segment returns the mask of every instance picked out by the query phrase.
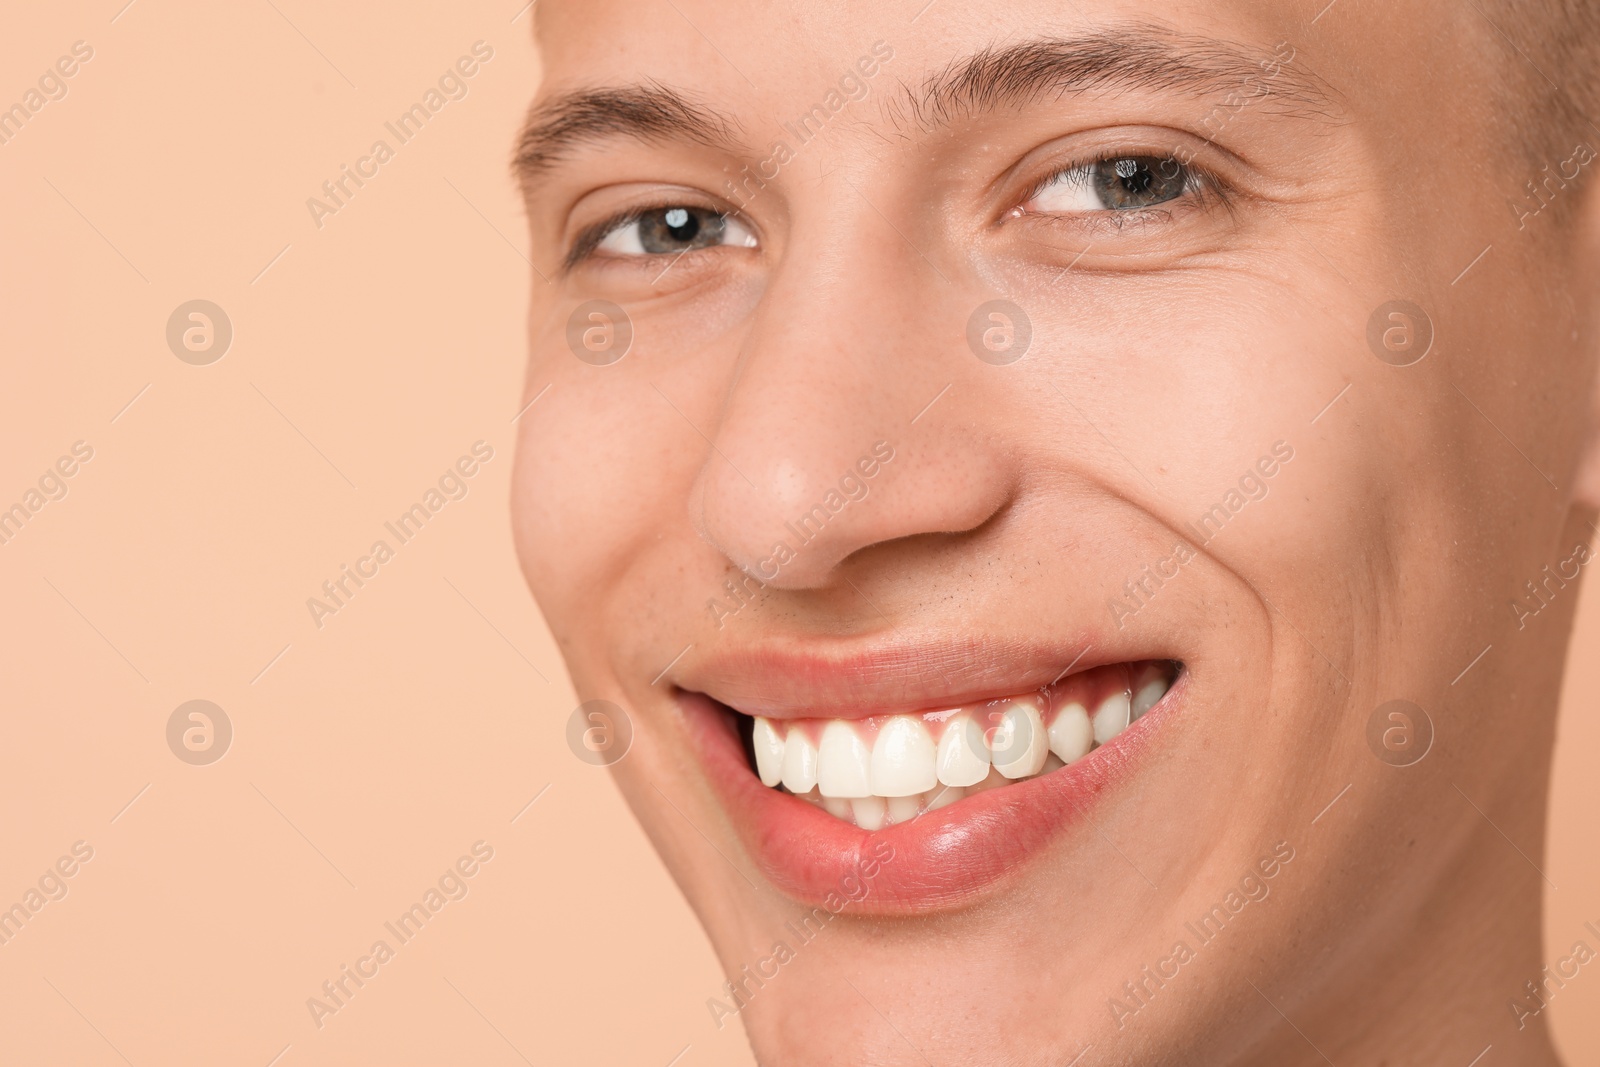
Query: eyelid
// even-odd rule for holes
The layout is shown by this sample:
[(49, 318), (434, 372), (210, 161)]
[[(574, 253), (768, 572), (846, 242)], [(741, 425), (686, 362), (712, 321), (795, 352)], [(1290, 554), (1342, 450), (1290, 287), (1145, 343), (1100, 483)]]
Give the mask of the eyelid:
[[(1030, 185), (1007, 215), (1061, 215), (1065, 213), (1035, 211), (1027, 212), (1023, 209), (1057, 181), (1074, 171), (1084, 170), (1104, 162), (1133, 157), (1175, 159), (1187, 172), (1185, 189), (1181, 197), (1204, 201), (1212, 195), (1226, 203), (1231, 190), (1228, 184), (1212, 169), (1196, 163), (1192, 152), (1187, 160), (1180, 159), (1180, 154), (1145, 148), (1132, 148), (1124, 150), (1110, 150), (1100, 149), (1050, 169), (1044, 177)], [(1158, 209), (1165, 205), (1158, 204), (1149, 209), (1137, 209), (1115, 213), (1132, 215), (1138, 211)], [(1081, 214), (1111, 214), (1110, 208)]]
[(583, 229), (578, 235), (564, 260), (564, 267), (569, 270), (591, 256), (601, 243), (614, 232), (636, 222), (649, 212), (669, 205), (653, 206), (640, 206), (628, 209)]
[(605, 239), (621, 228), (636, 223), (649, 213), (675, 208), (686, 208), (714, 213), (725, 219), (734, 220), (754, 232), (756, 227), (745, 215), (686, 192), (679, 195), (661, 198), (625, 209), (583, 229), (575, 239), (571, 249), (564, 258), (563, 269), (570, 270), (591, 257)]

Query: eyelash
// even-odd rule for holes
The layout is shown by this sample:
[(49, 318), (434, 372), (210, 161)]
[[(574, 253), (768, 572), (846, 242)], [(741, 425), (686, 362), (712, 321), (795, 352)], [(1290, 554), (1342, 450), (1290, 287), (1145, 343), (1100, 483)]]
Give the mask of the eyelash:
[[(1168, 205), (1202, 207), (1214, 203), (1232, 212), (1230, 187), (1214, 172), (1191, 161), (1179, 161), (1176, 156), (1141, 147), (1124, 150), (1100, 151), (1089, 157), (1081, 158), (1053, 168), (1043, 177), (1034, 183), (1013, 207), (1005, 213), (1005, 218), (1032, 218), (1044, 223), (1096, 227), (1115, 232), (1129, 225), (1170, 219), (1174, 212)], [(1178, 161), (1184, 169), (1185, 184), (1182, 193), (1175, 200), (1145, 208), (1120, 211), (1107, 210), (1068, 214), (1024, 210), (1026, 206), (1066, 175), (1078, 170), (1117, 160), (1138, 157), (1155, 157)]]
[[(579, 234), (564, 261), (564, 268), (570, 270), (591, 257), (601, 243), (614, 232), (633, 224), (652, 213), (673, 208), (689, 208), (717, 213), (724, 218), (739, 218), (736, 212), (726, 211), (719, 207), (702, 202), (697, 203), (687, 196), (633, 207), (586, 228)], [(639, 258), (658, 258), (647, 254)]]
[[(1005, 217), (1032, 218), (1047, 223), (1106, 228), (1118, 232), (1127, 226), (1170, 219), (1174, 212), (1164, 205), (1188, 199), (1194, 206), (1204, 206), (1214, 202), (1231, 211), (1232, 206), (1228, 187), (1215, 173), (1190, 161), (1181, 163), (1185, 171), (1185, 186), (1180, 196), (1159, 206), (1121, 211), (1104, 210), (1071, 214), (1025, 211), (1024, 207), (1064, 176), (1074, 171), (1119, 159), (1144, 156), (1177, 159), (1145, 148), (1118, 151), (1103, 151), (1054, 168), (1032, 185)], [(564, 267), (569, 270), (589, 259), (608, 236), (654, 212), (676, 207), (692, 207), (732, 215), (710, 205), (691, 203), (688, 199), (680, 198), (634, 207), (588, 227), (580, 233), (564, 260)]]
[(566, 257), (564, 265), (569, 269), (588, 259), (604, 239), (617, 229), (636, 222), (649, 211), (662, 209), (671, 205), (663, 204), (633, 208), (584, 229), (578, 236)]

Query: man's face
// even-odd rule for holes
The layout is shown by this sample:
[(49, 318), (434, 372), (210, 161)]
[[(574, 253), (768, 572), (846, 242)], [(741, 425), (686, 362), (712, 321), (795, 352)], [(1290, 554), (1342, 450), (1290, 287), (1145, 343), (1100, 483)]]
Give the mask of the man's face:
[(1563, 630), (1577, 590), (1523, 585), (1570, 563), (1585, 524), (1569, 515), (1589, 371), (1544, 287), (1574, 268), (1542, 227), (1563, 225), (1523, 187), (1541, 172), (1504, 148), (1507, 101), (1482, 69), (1501, 48), (1489, 23), (1444, 4), (1336, 5), (1123, 2), (774, 5), (548, 1), (537, 9), (546, 80), (523, 156), (537, 267), (515, 504), (522, 564), (583, 696), (623, 708), (633, 742), (613, 770), (631, 805), (704, 923), (735, 987), (705, 992), (719, 1026), (738, 1014), (770, 1062), (923, 1063), (1098, 1062), (1287, 1062), (1356, 1045), (1346, 1023), (1403, 1000), (1437, 961), (1418, 960), (1420, 931), (1468, 921), (1484, 904), (1461, 880), (1491, 841), (1506, 894), (1541, 885), (1474, 810), (1509, 791), (1532, 797), (1527, 822), (1503, 829), (1533, 854)]

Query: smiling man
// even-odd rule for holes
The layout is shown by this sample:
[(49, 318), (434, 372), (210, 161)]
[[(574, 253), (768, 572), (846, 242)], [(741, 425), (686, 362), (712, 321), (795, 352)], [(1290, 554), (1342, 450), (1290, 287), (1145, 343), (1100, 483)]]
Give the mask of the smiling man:
[(1191, 2), (818, 4), (547, 0), (536, 9), (545, 76), (516, 154), (536, 248), (528, 396), (551, 394), (520, 426), (514, 508), (522, 566), (583, 696), (632, 728), (615, 778), (706, 928), (730, 980), (705, 1003), (715, 1026), (738, 1016), (766, 1064), (1442, 1064), (1556, 1064), (1540, 1006), (1552, 987), (1539, 950), (1545, 796), (1563, 657), (1600, 486), (1594, 414), (1600, 211), (1594, 187), (1595, 10), (1587, 4)]

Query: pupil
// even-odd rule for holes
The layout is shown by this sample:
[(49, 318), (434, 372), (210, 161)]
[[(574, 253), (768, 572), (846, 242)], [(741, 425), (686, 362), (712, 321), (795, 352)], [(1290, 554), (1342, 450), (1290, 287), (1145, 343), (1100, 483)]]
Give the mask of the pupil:
[(1138, 160), (1125, 159), (1117, 161), (1115, 169), (1123, 187), (1130, 193), (1141, 194), (1148, 192), (1155, 180), (1154, 172)]
[(665, 211), (664, 220), (667, 229), (672, 238), (679, 241), (688, 241), (693, 239), (700, 229), (699, 222), (686, 208), (673, 208)]
[(682, 207), (667, 207), (646, 212), (638, 220), (639, 238), (645, 252), (653, 254), (675, 254), (719, 244), (726, 225), (724, 218), (708, 210)]
[(1124, 157), (1102, 162), (1095, 168), (1094, 183), (1101, 201), (1108, 209), (1125, 210), (1147, 207), (1174, 199), (1183, 193), (1187, 182), (1188, 171), (1179, 161), (1152, 157)]

